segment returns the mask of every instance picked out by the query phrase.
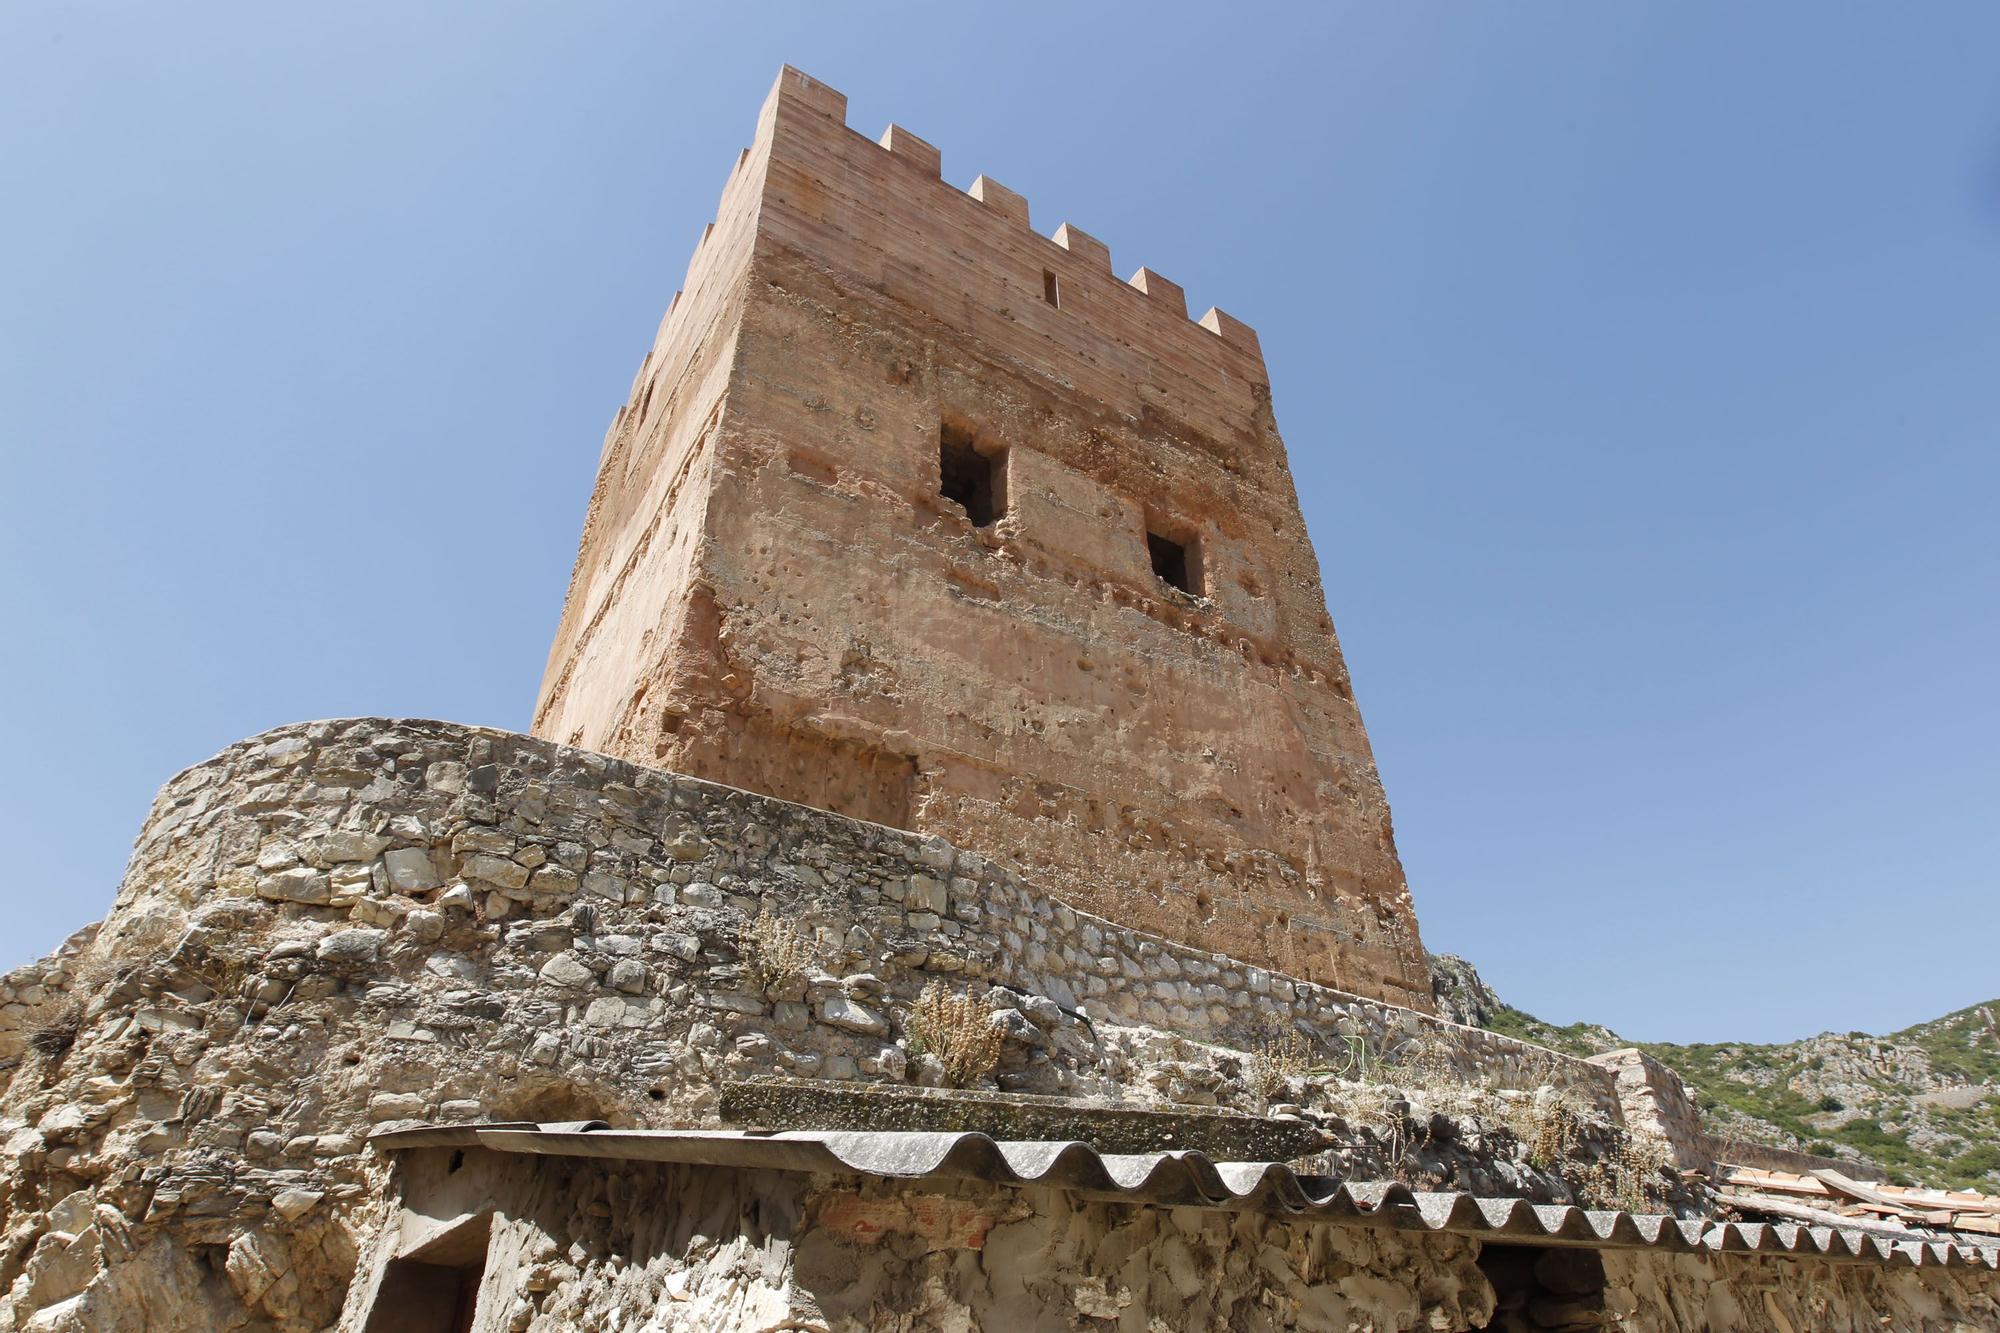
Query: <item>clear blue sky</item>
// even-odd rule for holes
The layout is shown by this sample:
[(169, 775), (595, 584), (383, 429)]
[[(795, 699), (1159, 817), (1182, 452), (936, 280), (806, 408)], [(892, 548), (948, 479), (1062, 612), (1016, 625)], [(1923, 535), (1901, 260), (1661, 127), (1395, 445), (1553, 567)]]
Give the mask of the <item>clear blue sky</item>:
[(2000, 614), (2000, 6), (1674, 3), (992, 6), (474, 4), (7, 5), (0, 20), (0, 675), (10, 705), (0, 783), (0, 968), (34, 956), (106, 909), (154, 790), (173, 772), (252, 732), (307, 717), (404, 713), (524, 729), (567, 580), (600, 443), (780, 63), (793, 62), (850, 95), (850, 123), (872, 134), (893, 118), (940, 145), (953, 183), (987, 172), (1027, 196), (1044, 231), (1067, 219), (1109, 242), (1121, 272), (1150, 265), (1261, 330), (1284, 431), (1431, 948), (1469, 954), (1510, 1000), (1553, 1020), (1598, 1019), (1643, 1039), (1785, 1039), (1827, 1028), (1885, 1030), (2000, 994)]

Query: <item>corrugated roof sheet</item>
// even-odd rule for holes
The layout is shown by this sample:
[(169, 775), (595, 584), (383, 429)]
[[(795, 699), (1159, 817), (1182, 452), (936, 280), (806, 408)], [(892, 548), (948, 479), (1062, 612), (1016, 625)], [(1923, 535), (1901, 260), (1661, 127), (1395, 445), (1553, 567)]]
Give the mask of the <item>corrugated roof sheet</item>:
[(1514, 1242), (1829, 1259), (2000, 1270), (2000, 1250), (1968, 1243), (1894, 1238), (1839, 1227), (1684, 1219), (1444, 1192), (1414, 1191), (1398, 1183), (1352, 1183), (1296, 1173), (1283, 1163), (1214, 1162), (1197, 1152), (1107, 1155), (1079, 1142), (997, 1141), (978, 1133), (854, 1132), (634, 1131), (520, 1123), (431, 1126), (380, 1132), (371, 1141), (386, 1150), (473, 1145), (508, 1152), (866, 1176), (899, 1181), (956, 1180), (1053, 1187), (1087, 1197), (1160, 1205), (1256, 1210), (1413, 1230), (1501, 1237)]

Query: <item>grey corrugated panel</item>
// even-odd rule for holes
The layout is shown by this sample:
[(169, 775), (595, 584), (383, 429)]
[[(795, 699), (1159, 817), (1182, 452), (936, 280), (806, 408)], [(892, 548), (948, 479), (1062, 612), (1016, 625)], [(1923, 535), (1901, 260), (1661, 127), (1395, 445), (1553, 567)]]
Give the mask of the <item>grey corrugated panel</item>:
[(1107, 1155), (1079, 1142), (997, 1141), (978, 1133), (665, 1131), (588, 1130), (511, 1124), (428, 1126), (378, 1133), (371, 1141), (385, 1149), (480, 1145), (497, 1151), (868, 1176), (909, 1181), (953, 1179), (1058, 1188), (1079, 1195), (1123, 1202), (1279, 1212), (1336, 1221), (1347, 1219), (1412, 1231), (1451, 1232), (1599, 1248), (1632, 1248), (1809, 1257), (1929, 1266), (2000, 1268), (2000, 1249), (1955, 1242), (1897, 1241), (1844, 1229), (1787, 1224), (1727, 1223), (1479, 1197), (1460, 1192), (1417, 1192), (1397, 1183), (1347, 1183), (1296, 1173), (1283, 1163), (1217, 1163), (1196, 1152)]

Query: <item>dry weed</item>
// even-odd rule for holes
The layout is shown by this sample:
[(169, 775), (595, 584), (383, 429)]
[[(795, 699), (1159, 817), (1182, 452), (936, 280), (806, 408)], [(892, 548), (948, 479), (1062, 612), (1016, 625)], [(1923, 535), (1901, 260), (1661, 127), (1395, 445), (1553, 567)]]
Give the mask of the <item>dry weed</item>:
[(1616, 1149), (1605, 1162), (1595, 1164), (1585, 1176), (1582, 1193), (1601, 1206), (1637, 1213), (1653, 1211), (1668, 1190), (1665, 1171), (1672, 1159), (1672, 1146), (1663, 1136), (1647, 1131), (1623, 1132)]
[(1293, 1080), (1303, 1077), (1311, 1067), (1312, 1045), (1304, 1036), (1294, 1031), (1287, 1031), (1260, 1046), (1251, 1056), (1247, 1080), (1252, 1091), (1267, 1103), (1287, 1093)]
[(1427, 1033), (1410, 1041), (1398, 1052), (1395, 1062), (1395, 1079), (1414, 1090), (1427, 1092), (1462, 1086), (1468, 1081), (1460, 1075), (1455, 1063), (1451, 1044), (1436, 1034)]
[(1004, 1032), (991, 1021), (991, 1013), (981, 1001), (969, 995), (951, 992), (937, 980), (927, 984), (911, 1010), (907, 1025), (908, 1046), (913, 1055), (933, 1054), (942, 1064), (948, 1084), (962, 1089), (992, 1070), (999, 1060)]
[(82, 1012), (72, 1004), (59, 1010), (34, 1029), (27, 1037), (27, 1042), (44, 1060), (52, 1065), (58, 1063), (74, 1045), (80, 1034), (82, 1026)]
[(1544, 1169), (1555, 1169), (1571, 1157), (1580, 1141), (1590, 1110), (1573, 1091), (1551, 1089), (1513, 1103), (1508, 1119), (1509, 1126), (1527, 1150), (1530, 1163)]
[(765, 908), (743, 928), (738, 945), (744, 976), (754, 987), (765, 990), (802, 981), (817, 956), (816, 944), (811, 934), (787, 917), (776, 915)]

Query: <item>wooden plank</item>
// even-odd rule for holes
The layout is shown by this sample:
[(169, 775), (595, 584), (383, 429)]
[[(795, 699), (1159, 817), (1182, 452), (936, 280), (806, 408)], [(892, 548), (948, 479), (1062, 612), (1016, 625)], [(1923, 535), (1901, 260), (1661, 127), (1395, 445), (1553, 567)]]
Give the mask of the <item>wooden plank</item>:
[(1911, 1188), (1884, 1188), (1882, 1192), (1891, 1197), (1905, 1200), (1914, 1206), (1952, 1209), (1963, 1212), (2000, 1214), (2000, 1201), (1973, 1193)]
[(1972, 1192), (1947, 1191), (1869, 1184), (1853, 1180), (1836, 1171), (1822, 1171), (1810, 1176), (1728, 1165), (1717, 1173), (1718, 1183), (1774, 1194), (1828, 1201), (1844, 1198), (1860, 1205), (1854, 1212), (1868, 1211), (1893, 1216), (1903, 1216), (1943, 1225), (1953, 1216), (1991, 1216), (2000, 1219), (2000, 1200)]
[(1894, 1222), (1853, 1216), (1811, 1207), (1787, 1199), (1726, 1194), (1718, 1200), (1725, 1206), (1740, 1213), (1754, 1213), (1848, 1231), (1857, 1231), (1890, 1237), (1899, 1240), (1926, 1239), (1921, 1233), (1915, 1233)]
[(1820, 1169), (1812, 1173), (1814, 1178), (1822, 1182), (1835, 1192), (1846, 1197), (1893, 1211), (1901, 1211), (1911, 1208), (1910, 1204), (1892, 1197), (1877, 1188), (1863, 1184), (1831, 1169)]
[(1954, 1214), (1950, 1208), (1925, 1207), (1907, 1196), (1912, 1192), (1890, 1187), (1878, 1188), (1855, 1182), (1835, 1171), (1822, 1170), (1813, 1173), (1830, 1187), (1868, 1207), (1889, 1214), (1932, 1225), (1951, 1226)]
[(1808, 1177), (1741, 1167), (1727, 1167), (1719, 1174), (1719, 1181), (1724, 1184), (1741, 1185), (1771, 1192), (1798, 1194), (1824, 1198), (1834, 1197), (1834, 1192), (1821, 1182)]
[(1718, 1195), (1718, 1203), (1736, 1212), (1759, 1214), (1817, 1225), (1895, 1235), (1904, 1238), (1925, 1238), (1929, 1231), (1908, 1229), (1911, 1224), (1961, 1233), (2000, 1236), (2000, 1215), (1925, 1209), (1895, 1204), (1885, 1193), (1880, 1201), (1850, 1200), (1834, 1208), (1812, 1206), (1800, 1200), (1750, 1192), (1746, 1184), (1738, 1179)]

